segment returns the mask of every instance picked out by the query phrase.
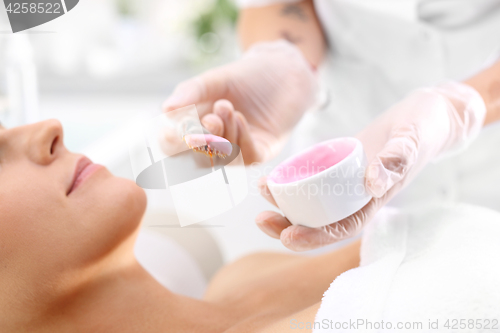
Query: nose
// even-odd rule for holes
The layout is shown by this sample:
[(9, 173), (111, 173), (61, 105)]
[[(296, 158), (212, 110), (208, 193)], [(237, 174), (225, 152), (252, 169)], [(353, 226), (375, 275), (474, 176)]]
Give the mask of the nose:
[(64, 149), (63, 140), (63, 129), (61, 123), (56, 120), (49, 120), (31, 125), (34, 126), (29, 142), (28, 152), (31, 160), (42, 165), (47, 165), (53, 162)]

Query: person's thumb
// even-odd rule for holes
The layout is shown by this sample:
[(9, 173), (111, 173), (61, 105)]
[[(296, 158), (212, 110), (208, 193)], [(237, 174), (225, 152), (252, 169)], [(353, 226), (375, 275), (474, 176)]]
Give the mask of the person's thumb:
[(400, 127), (393, 131), (391, 137), (387, 142), (384, 147), (369, 164), (366, 173), (366, 189), (374, 198), (380, 198), (397, 183), (407, 176), (408, 173), (414, 165), (417, 159), (419, 150), (419, 130), (417, 126), (411, 125), (409, 126)]
[(177, 86), (172, 94), (163, 104), (163, 110), (168, 112), (185, 106), (207, 102), (214, 102), (225, 97), (228, 89), (228, 81), (227, 70), (224, 68), (217, 68), (208, 71), (196, 77), (190, 79), (181, 83)]
[[(281, 231), (280, 240), (284, 246), (293, 251), (299, 252), (306, 251), (322, 247), (338, 241), (340, 239), (331, 236), (326, 227), (315, 228), (311, 228), (299, 225), (293, 225)], [(348, 232), (344, 230), (344, 238), (348, 237)], [(339, 227), (344, 228), (341, 224)]]

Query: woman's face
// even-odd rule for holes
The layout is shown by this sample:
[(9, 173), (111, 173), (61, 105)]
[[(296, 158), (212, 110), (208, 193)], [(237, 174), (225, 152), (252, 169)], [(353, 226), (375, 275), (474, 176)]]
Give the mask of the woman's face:
[(10, 272), (21, 277), (23, 273), (46, 274), (54, 275), (61, 271), (82, 268), (106, 256), (132, 234), (137, 228), (146, 206), (145, 192), (133, 182), (115, 177), (104, 167), (93, 164), (84, 156), (71, 153), (64, 147), (62, 127), (58, 121), (50, 120), (39, 123), (10, 129), (0, 128), (0, 274)]

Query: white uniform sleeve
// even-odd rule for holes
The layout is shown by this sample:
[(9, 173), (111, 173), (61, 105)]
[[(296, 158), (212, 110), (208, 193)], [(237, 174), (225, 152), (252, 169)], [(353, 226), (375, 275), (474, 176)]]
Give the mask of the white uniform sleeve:
[(236, 2), (239, 8), (258, 7), (268, 6), (270, 5), (288, 3), (296, 3), (302, 1), (300, 0), (236, 0)]

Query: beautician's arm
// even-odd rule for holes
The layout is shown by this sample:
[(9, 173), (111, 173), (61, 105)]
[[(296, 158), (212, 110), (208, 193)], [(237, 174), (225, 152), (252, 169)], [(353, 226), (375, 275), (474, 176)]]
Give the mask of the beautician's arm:
[(484, 100), (487, 110), (486, 116), (484, 124), (487, 125), (500, 120), (500, 59), (495, 64), (464, 82), (476, 89)]
[(307, 0), (297, 3), (273, 5), (264, 7), (255, 7), (243, 9), (240, 13), (239, 30), (239, 34), (243, 48), (248, 49), (252, 44), (262, 41), (271, 41), (281, 39), (285, 39), (297, 45), (309, 62), (314, 66), (318, 66), (322, 59), (326, 49), (326, 45), (324, 35), (316, 14), (312, 0)]

